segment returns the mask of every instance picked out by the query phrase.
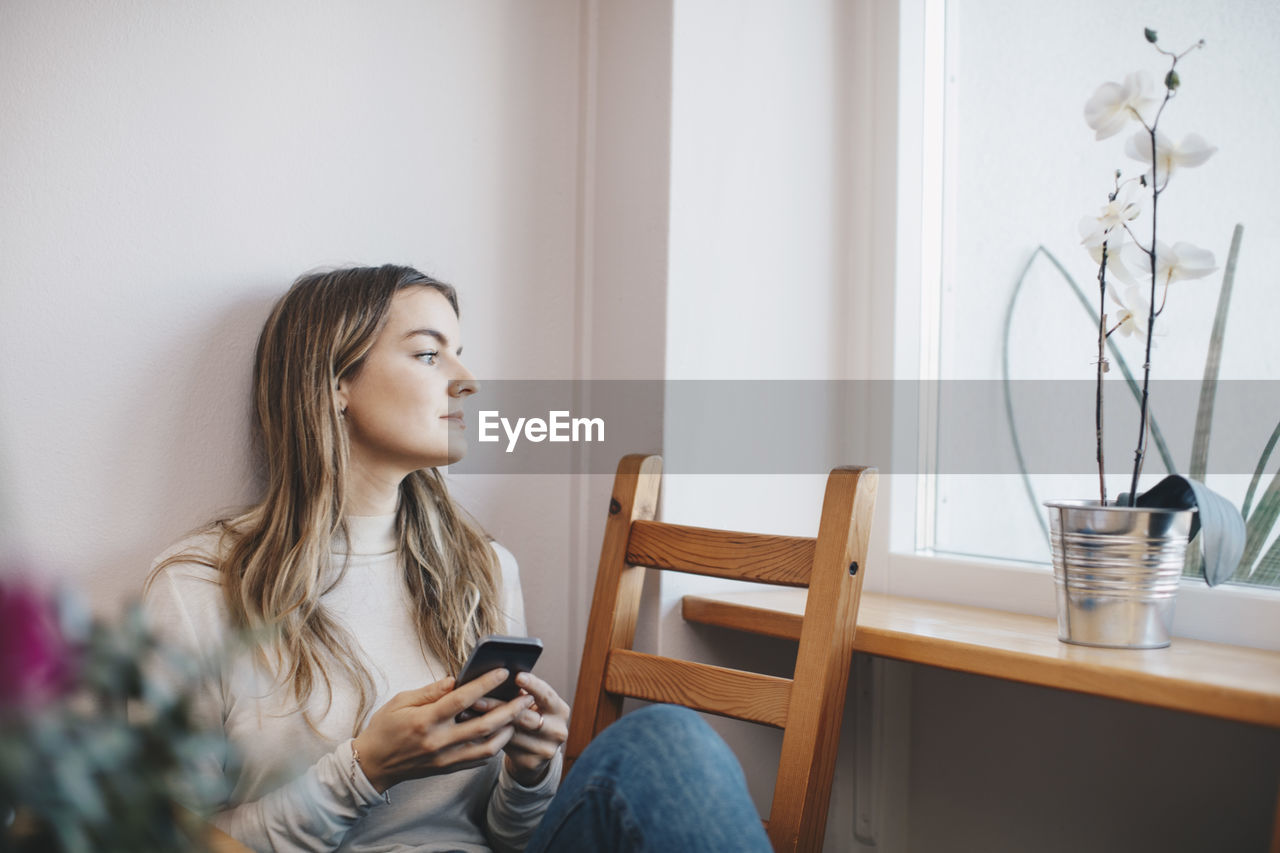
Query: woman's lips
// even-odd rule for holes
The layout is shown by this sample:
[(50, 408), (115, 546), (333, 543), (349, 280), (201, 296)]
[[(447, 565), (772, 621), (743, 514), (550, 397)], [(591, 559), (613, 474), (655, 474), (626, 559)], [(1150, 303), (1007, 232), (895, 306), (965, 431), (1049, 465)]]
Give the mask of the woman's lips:
[(450, 421), (450, 426), (465, 429), (464, 415), (460, 413), (452, 413), (443, 417), (443, 419)]

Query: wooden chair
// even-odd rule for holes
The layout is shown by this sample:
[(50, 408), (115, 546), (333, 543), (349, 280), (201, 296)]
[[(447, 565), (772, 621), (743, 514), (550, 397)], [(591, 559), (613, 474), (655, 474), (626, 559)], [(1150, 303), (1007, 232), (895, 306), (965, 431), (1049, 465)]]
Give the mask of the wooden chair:
[[(766, 828), (775, 851), (821, 850), (823, 839), (878, 478), (875, 468), (837, 468), (829, 475), (817, 539), (708, 530), (654, 521), (662, 463), (659, 456), (628, 455), (619, 462), (611, 500), (566, 749), (569, 767), (594, 736), (620, 717), (623, 697), (678, 704), (703, 711), (784, 729), (777, 781)], [(808, 586), (809, 592), (793, 679), (787, 679), (641, 653), (632, 649), (645, 567), (672, 570), (788, 586)]]

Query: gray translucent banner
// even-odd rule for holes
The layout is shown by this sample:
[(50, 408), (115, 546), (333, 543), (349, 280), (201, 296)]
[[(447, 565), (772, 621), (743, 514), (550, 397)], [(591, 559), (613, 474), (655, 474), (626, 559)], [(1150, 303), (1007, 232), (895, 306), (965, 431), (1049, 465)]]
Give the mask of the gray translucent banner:
[[(887, 473), (991, 474), (1095, 474), (1094, 382), (1088, 381), (768, 381), (489, 381), (465, 403), (467, 453), (455, 473), (511, 474), (518, 473), (612, 474), (620, 457), (629, 453), (660, 453), (670, 474), (822, 474), (839, 465), (870, 464)], [(1208, 429), (1208, 474), (1253, 474), (1280, 419), (1280, 380), (1219, 381)], [(1153, 426), (1143, 473), (1189, 472), (1201, 395), (1200, 381), (1152, 381), (1151, 391)], [(1103, 383), (1107, 473), (1121, 476), (1131, 471), (1138, 432), (1138, 405), (1130, 388), (1121, 380)]]

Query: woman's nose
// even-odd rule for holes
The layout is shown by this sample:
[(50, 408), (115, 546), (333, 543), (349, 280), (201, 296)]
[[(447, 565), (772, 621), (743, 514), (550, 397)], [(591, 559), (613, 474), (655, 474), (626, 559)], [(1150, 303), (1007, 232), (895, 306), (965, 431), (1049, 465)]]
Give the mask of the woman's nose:
[(480, 388), (480, 384), (468, 369), (459, 365), (459, 375), (450, 381), (449, 388), (449, 395), (456, 398), (469, 396), (478, 392)]

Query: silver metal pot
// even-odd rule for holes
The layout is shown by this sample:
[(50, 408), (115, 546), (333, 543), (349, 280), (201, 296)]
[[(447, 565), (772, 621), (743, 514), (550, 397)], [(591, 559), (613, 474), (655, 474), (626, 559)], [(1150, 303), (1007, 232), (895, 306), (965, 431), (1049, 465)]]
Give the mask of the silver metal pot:
[(1176, 592), (1182, 572), (1194, 510), (1100, 505), (1098, 501), (1045, 501), (1049, 513), (1060, 641), (1082, 645), (1140, 649), (1161, 648), (1170, 645)]

